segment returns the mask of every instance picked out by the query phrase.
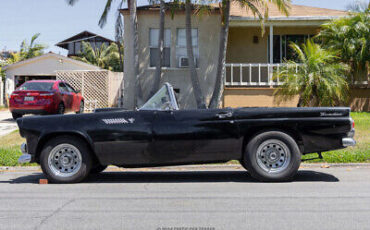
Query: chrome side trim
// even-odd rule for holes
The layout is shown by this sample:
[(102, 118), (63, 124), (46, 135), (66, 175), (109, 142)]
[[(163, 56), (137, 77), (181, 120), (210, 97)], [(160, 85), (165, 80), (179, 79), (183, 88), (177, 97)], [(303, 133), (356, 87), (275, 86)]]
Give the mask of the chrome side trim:
[(352, 138), (346, 137), (347, 138), (342, 138), (342, 145), (345, 147), (353, 146), (356, 145), (356, 141)]
[(31, 160), (31, 155), (29, 154), (24, 154), (20, 156), (18, 160), (18, 163), (22, 164), (27, 163), (29, 163)]

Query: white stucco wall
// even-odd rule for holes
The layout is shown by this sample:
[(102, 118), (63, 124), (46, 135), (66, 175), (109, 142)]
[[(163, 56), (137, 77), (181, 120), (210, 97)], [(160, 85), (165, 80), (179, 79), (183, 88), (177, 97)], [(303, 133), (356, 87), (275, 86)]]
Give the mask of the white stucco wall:
[[(220, 14), (213, 14), (211, 15), (205, 15), (200, 18), (196, 16), (192, 16), (192, 28), (198, 28), (199, 59), (198, 64), (199, 68), (197, 70), (203, 92), (208, 102), (213, 91), (215, 80), (217, 57), (218, 59), (218, 49), (220, 25)], [(192, 86), (188, 69), (186, 68), (177, 68), (176, 51), (177, 28), (185, 28), (185, 14), (180, 12), (175, 14), (173, 20), (168, 13), (165, 18), (165, 28), (171, 30), (171, 68), (163, 68), (162, 75), (162, 82), (170, 82), (175, 88), (180, 89), (180, 93), (178, 99), (181, 108), (195, 108), (196, 104), (194, 96), (192, 92)], [(144, 96), (148, 94), (151, 88), (154, 75), (155, 68), (149, 68), (149, 28), (159, 28), (159, 12), (146, 12), (138, 11), (138, 18), (139, 54), (139, 70)], [(124, 37), (125, 43), (125, 54), (124, 58), (125, 70), (124, 107), (129, 108), (133, 108), (134, 84), (135, 81), (132, 73), (133, 69), (133, 61), (129, 55), (132, 51), (133, 44), (130, 38), (130, 23), (128, 15), (124, 15), (124, 21), (125, 33)]]
[(67, 70), (99, 70), (100, 68), (96, 66), (90, 65), (64, 57), (59, 55), (53, 54), (45, 54), (45, 55), (24, 61), (24, 62), (11, 65), (6, 68), (6, 94), (10, 95), (14, 89), (14, 80), (15, 76), (22, 75), (33, 76), (42, 75), (46, 75), (55, 76), (56, 71)]

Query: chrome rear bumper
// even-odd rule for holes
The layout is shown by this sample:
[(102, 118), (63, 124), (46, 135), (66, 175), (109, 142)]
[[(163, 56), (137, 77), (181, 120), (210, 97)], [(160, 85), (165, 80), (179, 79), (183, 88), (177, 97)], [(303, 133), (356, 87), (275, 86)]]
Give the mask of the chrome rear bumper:
[(356, 142), (353, 138), (349, 137), (345, 137), (347, 138), (342, 138), (342, 145), (345, 147), (353, 146), (356, 145)]
[(28, 163), (31, 161), (32, 157), (29, 153), (28, 155), (27, 149), (27, 145), (26, 143), (22, 143), (21, 148), (22, 155), (19, 157), (18, 162), (19, 163), (21, 164)]

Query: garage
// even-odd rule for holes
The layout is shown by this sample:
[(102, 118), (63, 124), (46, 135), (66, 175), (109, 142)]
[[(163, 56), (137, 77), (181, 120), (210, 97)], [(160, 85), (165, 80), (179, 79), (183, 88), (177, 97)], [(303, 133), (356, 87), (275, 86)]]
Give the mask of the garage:
[(4, 68), (6, 72), (5, 93), (7, 98), (15, 89), (26, 81), (33, 80), (39, 80), (56, 79), (56, 73), (59, 71), (79, 71), (100, 70), (100, 68), (96, 66), (92, 65), (63, 56), (55, 53), (50, 52), (43, 55), (23, 61), (19, 62), (9, 65)]

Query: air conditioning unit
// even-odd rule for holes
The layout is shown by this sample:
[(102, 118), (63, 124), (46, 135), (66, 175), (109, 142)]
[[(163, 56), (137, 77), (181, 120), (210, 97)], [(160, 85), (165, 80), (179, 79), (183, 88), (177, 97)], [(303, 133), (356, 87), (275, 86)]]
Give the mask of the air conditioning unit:
[[(189, 67), (189, 63), (188, 58), (187, 56), (181, 56), (179, 59), (179, 66), (180, 68)], [(194, 59), (195, 66), (197, 66), (197, 59), (195, 56)]]

